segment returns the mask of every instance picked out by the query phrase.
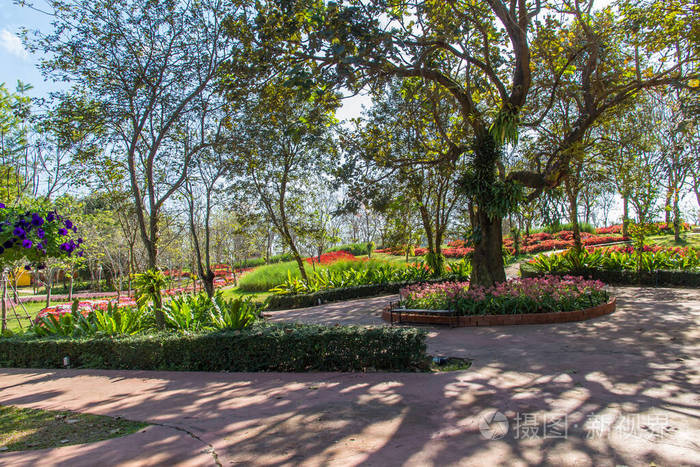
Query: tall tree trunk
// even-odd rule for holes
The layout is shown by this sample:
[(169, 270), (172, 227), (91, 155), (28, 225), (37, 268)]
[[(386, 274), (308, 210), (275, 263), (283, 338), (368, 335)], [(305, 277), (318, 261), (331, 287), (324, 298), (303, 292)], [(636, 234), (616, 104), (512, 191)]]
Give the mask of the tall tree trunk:
[(7, 328), (7, 299), (8, 301), (7, 292), (7, 281), (8, 279), (5, 270), (2, 270), (2, 278), (1, 276), (2, 284), (2, 315), (1, 317), (2, 321), (1, 326), (1, 330), (3, 334)]
[(665, 220), (666, 224), (670, 224), (672, 220), (671, 216), (673, 208), (672, 205), (673, 196), (674, 192), (673, 183), (670, 183), (666, 193), (664, 208), (665, 214)]
[(568, 176), (565, 181), (565, 188), (569, 203), (569, 213), (570, 221), (572, 224), (572, 231), (574, 243), (574, 251), (579, 252), (583, 249), (579, 224), (578, 217), (578, 191), (574, 181), (573, 182)]
[(629, 198), (623, 195), (623, 205), (622, 228), (622, 235), (626, 237), (628, 235), (629, 213)]
[(681, 223), (680, 211), (679, 206), (679, 189), (675, 189), (673, 196), (673, 222), (674, 238), (677, 243), (681, 241), (680, 233)]
[(477, 210), (474, 216), (474, 225), (479, 229), (479, 237), (478, 242), (475, 242), (472, 260), (472, 270), (471, 283), (475, 285), (490, 286), (506, 280), (505, 269), (502, 254), (502, 217), (489, 217), (484, 210)]
[(496, 181), (496, 165), (500, 157), (499, 150), (495, 141), (487, 131), (475, 138), (474, 147), (474, 160), (473, 165), (477, 186), (473, 196), (472, 208), (470, 214), (472, 227), (475, 231), (474, 251), (472, 258), (472, 268), (471, 285), (476, 285), (488, 287), (500, 282), (505, 282), (506, 277), (502, 251), (503, 238), (502, 233), (502, 215), (488, 214), (486, 207), (494, 204), (492, 187)]

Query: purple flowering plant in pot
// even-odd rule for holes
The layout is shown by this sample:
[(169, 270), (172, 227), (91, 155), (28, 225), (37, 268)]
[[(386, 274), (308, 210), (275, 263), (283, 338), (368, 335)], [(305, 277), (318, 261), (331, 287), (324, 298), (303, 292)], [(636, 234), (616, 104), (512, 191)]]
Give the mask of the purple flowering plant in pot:
[(0, 265), (7, 264), (17, 261), (25, 261), (31, 265), (41, 266), (49, 258), (61, 258), (74, 255), (79, 256), (83, 255), (82, 245), (83, 241), (78, 235), (77, 228), (70, 219), (60, 215), (54, 210), (42, 208), (28, 209), (7, 206), (0, 202)]

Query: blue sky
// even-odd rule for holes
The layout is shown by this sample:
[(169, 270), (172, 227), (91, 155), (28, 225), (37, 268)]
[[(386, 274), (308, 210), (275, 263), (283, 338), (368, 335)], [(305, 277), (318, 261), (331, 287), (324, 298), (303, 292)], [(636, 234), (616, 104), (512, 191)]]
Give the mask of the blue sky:
[(46, 96), (52, 90), (56, 89), (56, 84), (44, 82), (43, 78), (36, 67), (37, 59), (25, 50), (17, 34), (21, 27), (46, 30), (50, 27), (50, 20), (48, 16), (27, 8), (23, 8), (16, 5), (10, 0), (0, 0), (1, 5), (0, 12), (0, 83), (5, 83), (8, 90), (14, 90), (18, 79), (26, 83), (32, 84), (35, 88), (28, 94), (38, 97)]
[[(34, 89), (28, 93), (33, 97), (47, 97), (50, 91), (57, 89), (60, 85), (55, 83), (45, 81), (40, 71), (36, 67), (37, 57), (30, 54), (25, 50), (17, 34), (22, 27), (26, 27), (30, 29), (39, 29), (45, 32), (51, 30), (50, 17), (31, 9), (14, 4), (13, 0), (0, 0), (0, 53), (0, 83), (5, 83), (6, 87), (12, 92), (15, 88), (17, 80), (33, 85)], [(362, 96), (358, 96), (351, 98), (345, 99), (343, 107), (338, 111), (338, 118), (345, 119), (359, 117), (362, 109), (362, 105), (369, 105), (369, 98)]]

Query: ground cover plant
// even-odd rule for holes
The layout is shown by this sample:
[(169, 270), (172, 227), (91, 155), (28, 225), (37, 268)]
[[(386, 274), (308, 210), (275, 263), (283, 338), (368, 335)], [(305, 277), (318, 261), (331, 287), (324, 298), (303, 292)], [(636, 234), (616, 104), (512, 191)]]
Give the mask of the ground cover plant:
[(449, 282), (434, 284), (422, 284), (405, 287), (400, 293), (400, 302), (403, 307), (414, 309), (443, 310), (454, 310), (460, 315), (477, 315), (564, 312), (584, 309), (608, 302), (609, 296), (602, 282), (571, 276), (547, 276), (539, 278), (513, 279), (490, 287), (470, 286), (469, 282)]
[[(27, 330), (26, 335), (79, 337), (92, 336), (118, 336), (142, 334), (153, 332), (160, 328), (156, 322), (156, 304), (149, 303), (138, 306), (133, 299), (124, 298), (119, 301), (109, 300), (74, 302), (69, 306), (59, 305), (47, 308), (39, 312), (33, 326)], [(225, 298), (222, 293), (218, 292), (210, 299), (205, 293), (182, 295), (164, 301), (160, 306), (164, 319), (163, 329), (167, 332), (185, 333), (224, 330), (239, 330), (251, 325), (260, 318), (259, 307), (249, 299), (236, 298), (232, 299)]]
[(0, 405), (0, 449), (6, 452), (49, 448), (94, 442), (130, 434), (145, 428), (149, 424), (111, 417), (63, 411), (51, 411)]
[(666, 247), (645, 245), (641, 251), (631, 246), (618, 246), (591, 248), (587, 248), (579, 252), (572, 250), (556, 254), (537, 256), (529, 261), (528, 266), (534, 268), (535, 271), (545, 273), (564, 273), (575, 272), (588, 269), (600, 269), (610, 271), (630, 271), (651, 272), (663, 270), (700, 271), (700, 251), (694, 248)]

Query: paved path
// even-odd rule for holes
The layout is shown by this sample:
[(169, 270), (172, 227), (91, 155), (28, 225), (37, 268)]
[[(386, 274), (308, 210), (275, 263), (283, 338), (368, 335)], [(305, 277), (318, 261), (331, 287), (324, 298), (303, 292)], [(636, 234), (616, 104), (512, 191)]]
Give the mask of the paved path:
[[(489, 465), (557, 465), (596, 466), (700, 465), (700, 347), (700, 290), (620, 288), (617, 313), (582, 323), (484, 328), (430, 328), (429, 351), (474, 359), (471, 370), (439, 374), (386, 373), (317, 373), (295, 374), (265, 373), (211, 373), (0, 369), (0, 403), (52, 409), (68, 409), (148, 421), (157, 424), (137, 434), (87, 445), (0, 455), (1, 465), (217, 465)], [(277, 320), (376, 323), (376, 311), (388, 298), (375, 298), (319, 308), (269, 313)], [(505, 414), (511, 429), (502, 439), (487, 439), (489, 426), (482, 419), (494, 409)], [(562, 421), (544, 431), (543, 421)]]

